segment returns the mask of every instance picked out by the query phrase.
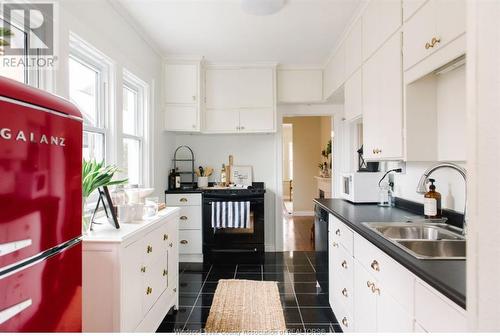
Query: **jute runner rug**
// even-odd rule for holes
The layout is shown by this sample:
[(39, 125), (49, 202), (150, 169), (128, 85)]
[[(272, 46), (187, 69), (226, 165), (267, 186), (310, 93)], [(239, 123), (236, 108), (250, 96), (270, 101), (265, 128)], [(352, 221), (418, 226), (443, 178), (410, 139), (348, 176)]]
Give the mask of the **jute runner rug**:
[(276, 282), (266, 281), (261, 281), (239, 280), (229, 279), (231, 280), (219, 280), (209, 314), (205, 329), (206, 332), (272, 332), (285, 331), (286, 327), (278, 288)]

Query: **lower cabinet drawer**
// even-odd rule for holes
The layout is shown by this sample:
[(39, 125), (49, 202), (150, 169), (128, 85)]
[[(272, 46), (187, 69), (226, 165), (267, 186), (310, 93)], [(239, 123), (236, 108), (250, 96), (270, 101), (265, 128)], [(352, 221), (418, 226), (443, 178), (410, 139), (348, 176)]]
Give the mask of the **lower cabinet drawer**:
[(195, 205), (200, 206), (201, 204), (201, 194), (199, 193), (194, 193), (190, 194), (168, 194), (165, 196), (166, 204), (168, 207), (175, 206), (191, 206)]
[(339, 306), (339, 303), (343, 307), (352, 312), (354, 307), (354, 297), (353, 278), (347, 279), (337, 276), (336, 278), (332, 279), (334, 282), (331, 287), (333, 291), (332, 299), (334, 303), (335, 301), (335, 306)]
[(420, 326), (428, 332), (467, 332), (467, 323), (465, 311), (460, 307), (432, 289), (426, 284), (421, 282), (421, 280), (417, 280), (415, 284), (415, 320)]
[(202, 212), (200, 206), (189, 206), (185, 207), (181, 207), (179, 215), (179, 229), (182, 230), (188, 229), (201, 230), (202, 228)]
[(202, 254), (202, 230), (179, 230), (179, 254)]
[(354, 260), (352, 256), (348, 254), (348, 252), (341, 246), (337, 246), (339, 247), (333, 249), (332, 256), (333, 259), (329, 266), (333, 268), (333, 272), (340, 275), (346, 279), (352, 279), (353, 277), (354, 264)]
[(342, 329), (343, 332), (354, 332), (354, 322), (352, 314), (350, 311), (341, 305), (338, 305), (337, 311), (335, 313), (337, 319), (339, 324)]

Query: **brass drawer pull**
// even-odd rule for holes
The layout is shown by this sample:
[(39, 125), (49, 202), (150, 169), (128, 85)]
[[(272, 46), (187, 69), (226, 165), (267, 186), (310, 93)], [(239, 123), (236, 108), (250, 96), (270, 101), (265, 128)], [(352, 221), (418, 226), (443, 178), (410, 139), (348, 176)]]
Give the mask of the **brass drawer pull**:
[(187, 198), (183, 198), (185, 197), (182, 198), (178, 201), (183, 202), (187, 202), (188, 201)]
[(163, 276), (167, 276), (168, 275), (168, 271), (167, 270), (163, 270)]
[(349, 268), (348, 267), (347, 262), (345, 259), (341, 264), (341, 266), (345, 269)]
[(147, 248), (147, 253), (152, 253), (152, 249), (153, 250), (151, 245), (148, 245)]
[(170, 242), (169, 247), (173, 247), (173, 243), (171, 243)]
[(341, 292), (343, 296), (348, 297), (347, 289), (345, 287)]
[(168, 236), (169, 238), (168, 234), (164, 234), (163, 237), (163, 239), (164, 241), (168, 240)]
[(339, 236), (341, 235), (341, 233), (340, 229), (337, 229), (335, 232), (336, 235)]
[(345, 316), (342, 320), (342, 324), (346, 327), (348, 327), (348, 321), (346, 317)]
[(153, 289), (152, 288), (148, 286), (146, 291), (146, 295), (147, 295), (151, 294)]
[(140, 270), (141, 270), (142, 273), (145, 273), (146, 271), (146, 266), (142, 266)]
[(177, 289), (175, 288), (174, 287), (173, 292), (177, 292)]
[(188, 244), (188, 241), (186, 240), (181, 240), (180, 243), (184, 245)]
[(376, 287), (375, 286), (374, 284), (371, 288), (372, 292), (373, 293), (379, 295), (380, 295), (380, 289)]
[(338, 243), (334, 242), (332, 244), (333, 247), (338, 247), (339, 246)]
[(376, 271), (378, 272), (380, 271), (380, 267), (378, 262), (377, 260), (373, 260), (373, 262), (371, 264), (371, 268)]
[(188, 218), (188, 217), (183, 215), (183, 216), (180, 217), (180, 220), (187, 220)]
[(433, 47), (431, 45), (428, 41), (425, 45), (425, 49), (427, 50)]

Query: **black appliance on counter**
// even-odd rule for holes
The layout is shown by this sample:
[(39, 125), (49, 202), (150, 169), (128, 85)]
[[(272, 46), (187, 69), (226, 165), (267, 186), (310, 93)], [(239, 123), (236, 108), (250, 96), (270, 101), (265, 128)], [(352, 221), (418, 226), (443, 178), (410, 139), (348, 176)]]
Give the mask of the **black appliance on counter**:
[[(262, 263), (264, 256), (264, 198), (265, 192), (264, 183), (255, 183), (247, 189), (207, 189), (203, 191), (203, 253), (205, 262), (216, 263), (226, 263), (230, 261), (235, 261), (241, 263)], [(220, 228), (214, 229), (212, 226), (212, 202), (250, 202), (250, 222), (247, 228)]]
[(316, 277), (317, 281), (321, 287), (323, 292), (328, 292), (329, 281), (328, 278), (328, 217), (328, 212), (318, 205), (316, 203), (315, 208), (314, 231), (315, 261)]

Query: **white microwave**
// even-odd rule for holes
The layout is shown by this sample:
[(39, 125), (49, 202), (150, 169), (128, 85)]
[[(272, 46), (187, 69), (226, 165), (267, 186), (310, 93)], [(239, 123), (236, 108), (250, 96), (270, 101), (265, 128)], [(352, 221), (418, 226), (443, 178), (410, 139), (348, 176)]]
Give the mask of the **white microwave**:
[(379, 199), (379, 190), (378, 183), (384, 173), (382, 172), (357, 172), (353, 173), (346, 173), (342, 174), (341, 197), (353, 203), (377, 203)]

